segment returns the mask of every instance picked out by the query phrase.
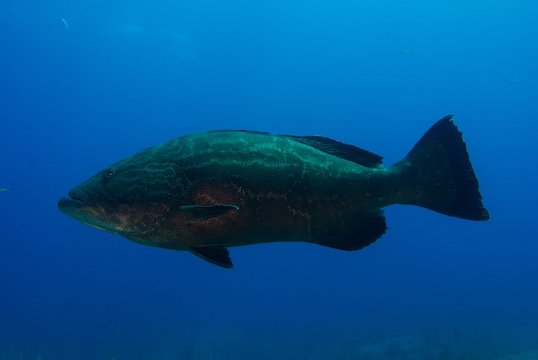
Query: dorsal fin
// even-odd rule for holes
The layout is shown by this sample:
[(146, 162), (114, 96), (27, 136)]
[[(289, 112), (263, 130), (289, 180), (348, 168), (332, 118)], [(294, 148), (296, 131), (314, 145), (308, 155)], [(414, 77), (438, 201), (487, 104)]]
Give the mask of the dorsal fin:
[[(328, 154), (336, 156), (346, 160), (351, 161), (366, 167), (376, 167), (382, 164), (383, 158), (378, 155), (358, 147), (340, 142), (327, 137), (319, 136), (304, 136), (282, 135), (275, 135), (286, 137), (324, 152)], [(240, 132), (261, 135), (271, 135), (271, 133), (247, 130), (213, 130), (209, 133), (224, 132)]]
[(286, 136), (304, 144), (311, 146), (319, 150), (346, 160), (354, 162), (366, 167), (377, 167), (382, 163), (383, 159), (381, 156), (355, 146), (343, 143), (326, 137), (318, 136), (294, 136), (286, 135)]

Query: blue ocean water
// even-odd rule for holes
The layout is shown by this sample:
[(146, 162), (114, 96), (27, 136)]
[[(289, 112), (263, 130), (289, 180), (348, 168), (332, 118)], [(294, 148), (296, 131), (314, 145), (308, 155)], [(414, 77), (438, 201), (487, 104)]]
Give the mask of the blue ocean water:
[[(530, 1), (396, 0), (234, 1), (202, 0), (69, 1), (3, 0), (0, 6), (0, 189), (0, 243), (0, 359), (148, 359), (538, 359), (538, 246), (536, 226), (538, 161), (537, 22), (538, 5)], [(359, 252), (344, 252), (306, 244), (270, 244), (230, 249), (236, 268), (223, 270), (189, 254), (142, 246), (81, 224), (58, 212), (56, 201), (74, 185), (116, 161), (149, 146), (188, 133), (213, 129), (248, 129), (298, 135), (323, 135), (382, 154), (389, 165), (401, 159), (435, 120), (452, 113), (465, 138), (491, 220), (475, 222), (452, 218), (415, 207), (395, 206), (385, 209), (389, 231), (374, 244)]]

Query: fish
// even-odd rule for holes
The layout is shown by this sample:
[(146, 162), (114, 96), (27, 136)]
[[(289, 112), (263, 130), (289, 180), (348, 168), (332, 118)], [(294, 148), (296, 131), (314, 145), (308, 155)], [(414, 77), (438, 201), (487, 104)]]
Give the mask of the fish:
[(415, 52), (413, 50), (405, 49), (404, 50), (400, 50), (399, 52), (401, 55), (410, 56), (414, 56), (415, 54)]
[(415, 205), (449, 216), (478, 221), (489, 220), (489, 214), (483, 204), (478, 182), (461, 133), (450, 114), (434, 124), (403, 159), (388, 167), (382, 165), (382, 157), (369, 151), (322, 136), (276, 135), (264, 132), (241, 130), (220, 130), (189, 134), (149, 148), (113, 164), (71, 189), (58, 203), (59, 210), (78, 221), (142, 244), (173, 250), (187, 251), (211, 263), (226, 268), (233, 268), (229, 247), (275, 242), (306, 242), (346, 251), (360, 250), (373, 243), (385, 233), (387, 228), (383, 208), (394, 204)]
[(0, 193), (8, 193), (12, 191), (8, 188), (4, 187), (5, 188), (0, 188)]
[(60, 20), (66, 29), (67, 30), (69, 31), (70, 27), (66, 19), (62, 17), (60, 17)]

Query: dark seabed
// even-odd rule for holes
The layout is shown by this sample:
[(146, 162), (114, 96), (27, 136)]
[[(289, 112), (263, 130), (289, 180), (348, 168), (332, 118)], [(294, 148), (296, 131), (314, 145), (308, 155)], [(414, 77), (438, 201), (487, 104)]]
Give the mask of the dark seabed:
[[(538, 238), (536, 228), (538, 157), (538, 91), (537, 3), (529, 1), (397, 0), (233, 1), (203, 0), (73, 1), (3, 0), (0, 9), (0, 360), (165, 360), (305, 359), (414, 360), (538, 360)], [(453, 113), (466, 142), (491, 219), (483, 223), (456, 219), (413, 206), (392, 206), (385, 209), (388, 231), (381, 239), (359, 252), (346, 252), (303, 243), (275, 243), (230, 249), (236, 268), (228, 271), (189, 254), (142, 246), (72, 220), (57, 210), (57, 200), (73, 186), (110, 164), (147, 147), (184, 134), (215, 129), (247, 129), (294, 135), (322, 135), (381, 154), (388, 166), (402, 159), (434, 121)]]

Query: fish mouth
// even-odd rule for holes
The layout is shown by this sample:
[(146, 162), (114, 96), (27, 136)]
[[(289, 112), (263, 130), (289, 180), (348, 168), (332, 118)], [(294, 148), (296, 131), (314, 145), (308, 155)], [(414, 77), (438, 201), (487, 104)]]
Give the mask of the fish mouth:
[(88, 194), (82, 189), (75, 187), (68, 192), (67, 196), (62, 197), (58, 202), (58, 208), (65, 214), (80, 220), (82, 216), (87, 217), (92, 213), (94, 213), (88, 201), (89, 199)]
[[(83, 193), (71, 191), (67, 196), (63, 196), (58, 202), (57, 206), (61, 212), (78, 221), (101, 230), (114, 232), (106, 223), (104, 220), (105, 212), (103, 208), (99, 206), (92, 206), (86, 203), (82, 198), (84, 195)], [(80, 194), (80, 196), (76, 195)]]
[(58, 208), (61, 212), (74, 219), (82, 223), (104, 231), (111, 231), (102, 218), (104, 209), (100, 208), (96, 208), (89, 205), (85, 202), (73, 192), (69, 192), (69, 195), (61, 197), (58, 203)]
[(87, 205), (79, 199), (74, 198), (70, 195), (65, 196), (61, 197), (57, 205), (60, 211), (61, 211), (67, 215), (74, 217), (76, 213), (80, 213)]

